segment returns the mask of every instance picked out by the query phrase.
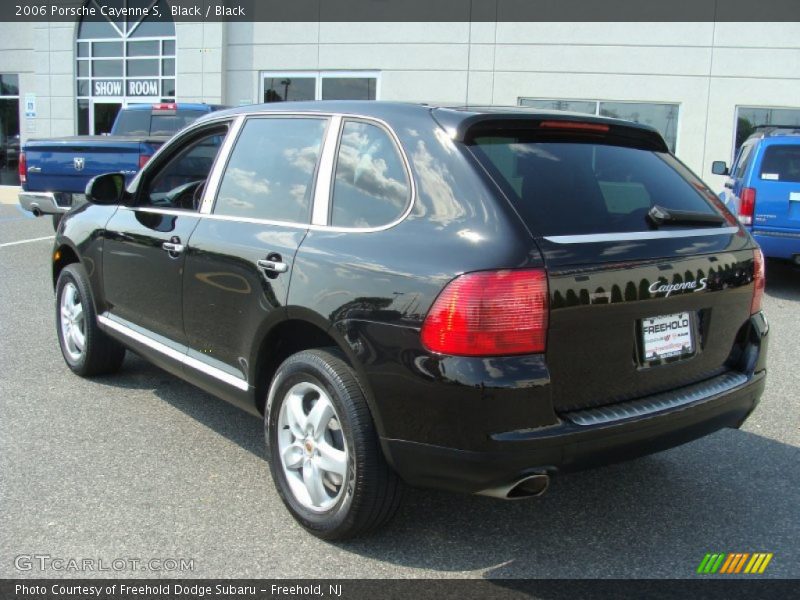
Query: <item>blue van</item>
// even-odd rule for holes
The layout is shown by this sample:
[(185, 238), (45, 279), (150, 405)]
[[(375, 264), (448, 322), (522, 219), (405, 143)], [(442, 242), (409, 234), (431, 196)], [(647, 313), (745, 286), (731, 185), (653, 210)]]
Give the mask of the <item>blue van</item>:
[(730, 170), (723, 160), (712, 163), (712, 173), (719, 175), (729, 175), (724, 191), (719, 195), (727, 206), (752, 233), (767, 257), (789, 259), (800, 265), (800, 127), (765, 126), (756, 128), (756, 132), (747, 138), (739, 150)]

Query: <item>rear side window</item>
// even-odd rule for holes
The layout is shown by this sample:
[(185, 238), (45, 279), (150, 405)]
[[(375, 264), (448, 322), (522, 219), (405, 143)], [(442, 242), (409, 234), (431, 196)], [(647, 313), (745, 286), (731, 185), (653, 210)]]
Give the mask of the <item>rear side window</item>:
[(332, 226), (361, 228), (387, 225), (399, 217), (407, 207), (410, 195), (410, 187), (405, 168), (396, 144), (385, 130), (377, 125), (360, 121), (346, 121), (343, 128), (336, 165), (331, 206), (331, 222)]
[(531, 230), (544, 236), (643, 231), (650, 229), (646, 216), (651, 207), (656, 204), (668, 209), (717, 214), (700, 191), (705, 189), (700, 181), (690, 181), (690, 175), (676, 159), (667, 153), (615, 145), (586, 142), (540, 142), (522, 134), (516, 137), (506, 135), (475, 137), (472, 147), (474, 154), (510, 199)]
[(327, 119), (315, 118), (254, 118), (246, 122), (233, 150), (221, 181), (213, 213), (221, 215), (309, 224), (314, 178), (321, 145), (327, 123)]
[(761, 179), (766, 180), (792, 182), (796, 183), (800, 182), (800, 145), (780, 145), (776, 146), (770, 146), (766, 148), (761, 164), (761, 170), (760, 175)]

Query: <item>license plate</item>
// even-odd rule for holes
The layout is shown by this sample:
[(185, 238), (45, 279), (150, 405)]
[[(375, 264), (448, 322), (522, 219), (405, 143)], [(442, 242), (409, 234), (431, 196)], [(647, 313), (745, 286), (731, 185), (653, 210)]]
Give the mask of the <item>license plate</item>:
[(675, 314), (652, 317), (642, 319), (641, 323), (644, 357), (647, 361), (652, 361), (677, 356), (689, 355), (694, 353), (694, 343), (692, 331), (692, 319), (689, 311)]

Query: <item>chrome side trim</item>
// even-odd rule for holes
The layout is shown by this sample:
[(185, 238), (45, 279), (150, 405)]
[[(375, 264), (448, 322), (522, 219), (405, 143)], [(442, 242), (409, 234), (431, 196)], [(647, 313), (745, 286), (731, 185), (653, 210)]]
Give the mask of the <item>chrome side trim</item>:
[(754, 229), (751, 233), (755, 236), (760, 236), (781, 238), (796, 239), (800, 239), (800, 233), (787, 232), (781, 231), (774, 231), (758, 230)]
[(241, 114), (232, 123), (223, 142), (217, 155), (205, 187), (199, 212), (202, 214), (208, 214), (210, 213), (229, 157), (236, 140), (237, 140), (246, 118)]
[(333, 175), (333, 170), (339, 138), (341, 130), (342, 118), (339, 114), (331, 118), (326, 134), (320, 158), (314, 197), (313, 199), (312, 224), (323, 226), (328, 225), (329, 206)]
[(628, 232), (572, 235), (550, 236), (545, 236), (544, 239), (551, 242), (561, 244), (571, 244), (605, 242), (646, 240), (657, 239), (677, 238), (735, 234), (739, 231), (738, 227), (733, 226), (721, 228), (708, 228), (679, 230)]
[(594, 408), (584, 409), (563, 413), (564, 418), (579, 426), (591, 426), (612, 423), (638, 417), (647, 416), (664, 411), (674, 409), (722, 394), (747, 383), (748, 378), (745, 374), (736, 372), (728, 372), (711, 379), (673, 391), (666, 392), (630, 401)]
[(237, 377), (176, 350), (105, 316), (100, 315), (96, 318), (100, 324), (152, 349), (174, 360), (246, 392), (249, 388), (249, 384), (244, 379)]

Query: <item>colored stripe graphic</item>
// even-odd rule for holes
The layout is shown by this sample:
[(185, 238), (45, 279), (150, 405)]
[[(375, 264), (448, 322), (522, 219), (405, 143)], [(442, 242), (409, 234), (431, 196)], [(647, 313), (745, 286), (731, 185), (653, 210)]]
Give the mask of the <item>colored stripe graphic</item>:
[(707, 553), (703, 558), (695, 571), (699, 574), (738, 574), (742, 573), (747, 574), (763, 574), (773, 557), (774, 553)]

